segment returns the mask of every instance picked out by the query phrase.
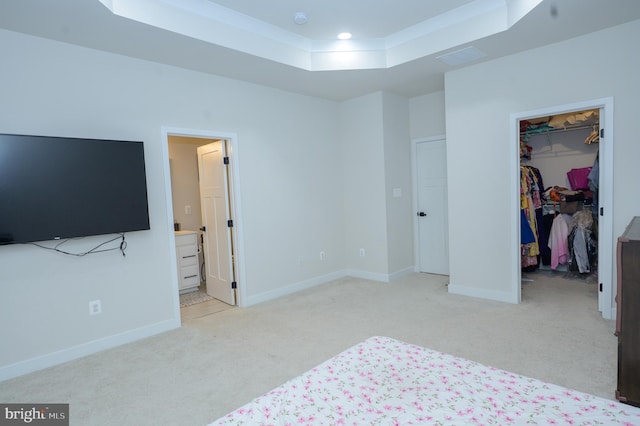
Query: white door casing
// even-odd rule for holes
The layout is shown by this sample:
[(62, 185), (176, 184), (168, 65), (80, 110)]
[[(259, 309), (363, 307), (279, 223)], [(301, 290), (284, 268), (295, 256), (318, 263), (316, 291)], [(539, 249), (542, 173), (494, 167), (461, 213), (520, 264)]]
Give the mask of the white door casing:
[(417, 271), (445, 275), (449, 275), (448, 222), (447, 193), (446, 140), (442, 137), (434, 139), (421, 140), (416, 142), (414, 152), (416, 199), (416, 252)]
[[(602, 218), (600, 212), (604, 213), (604, 209), (603, 205), (607, 205), (606, 197), (608, 189), (606, 186), (607, 177), (598, 172), (598, 195), (604, 195), (603, 200), (598, 200), (599, 210), (597, 213), (598, 221), (598, 277), (608, 274), (612, 274), (611, 268), (607, 266), (607, 262), (612, 262), (608, 257), (613, 257), (613, 245), (607, 244), (607, 239), (611, 240), (610, 236), (607, 235), (608, 229), (607, 225), (601, 226)], [(602, 106), (599, 110), (599, 130), (600, 138), (598, 144), (598, 162), (602, 162), (602, 156), (606, 157), (611, 154), (601, 147), (611, 146), (612, 140), (604, 131), (606, 119), (605, 110)], [(612, 305), (612, 299), (605, 297), (605, 286), (602, 279), (599, 279), (598, 287), (598, 309), (606, 319), (609, 315), (613, 320), (615, 317), (613, 311), (607, 304)], [(615, 285), (611, 280), (611, 297), (615, 299), (614, 291)], [(605, 161), (604, 170), (605, 174), (609, 170), (614, 170), (608, 168)], [(613, 125), (608, 125), (611, 132)], [(611, 211), (608, 209), (607, 213), (610, 215)], [(603, 192), (600, 188), (605, 188)], [(602, 166), (599, 170), (602, 171)]]
[(520, 130), (519, 125), (520, 121), (536, 117), (556, 115), (564, 113), (594, 109), (600, 109), (600, 126), (602, 134), (599, 145), (599, 163), (600, 167), (598, 203), (599, 207), (598, 224), (598, 307), (604, 319), (614, 319), (616, 314), (615, 299), (615, 290), (612, 264), (615, 263), (612, 208), (613, 204), (613, 155), (614, 149), (613, 98), (604, 98), (594, 100), (547, 108), (531, 111), (511, 114), (511, 127), (510, 132), (512, 136), (511, 155), (513, 162), (511, 169), (512, 195), (511, 200), (512, 215), (511, 231), (514, 236), (512, 252), (513, 258), (511, 262), (512, 290), (511, 294), (513, 303), (521, 303), (520, 220), (520, 164), (518, 143)]
[(230, 214), (227, 167), (224, 160), (226, 156), (225, 141), (221, 140), (197, 148), (200, 183), (200, 192), (203, 224), (205, 228), (204, 234), (204, 250), (207, 293), (213, 297), (231, 305), (235, 305), (235, 290), (232, 286), (234, 279), (231, 226), (229, 226)]

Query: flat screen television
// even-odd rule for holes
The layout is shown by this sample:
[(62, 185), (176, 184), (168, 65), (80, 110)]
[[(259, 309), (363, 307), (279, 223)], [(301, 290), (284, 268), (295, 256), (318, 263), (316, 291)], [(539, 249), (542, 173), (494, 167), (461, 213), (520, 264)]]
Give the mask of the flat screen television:
[(22, 243), (136, 231), (150, 229), (143, 142), (135, 141), (91, 139), (5, 134), (0, 134), (0, 244)]

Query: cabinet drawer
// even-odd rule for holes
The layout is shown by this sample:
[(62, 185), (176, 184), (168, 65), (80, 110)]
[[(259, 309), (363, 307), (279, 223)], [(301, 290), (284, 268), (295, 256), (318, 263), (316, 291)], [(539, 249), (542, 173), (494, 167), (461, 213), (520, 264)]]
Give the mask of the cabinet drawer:
[(191, 265), (197, 265), (198, 261), (197, 247), (193, 245), (187, 246), (177, 246), (178, 260), (180, 267)]
[(180, 284), (181, 288), (185, 288), (189, 287), (198, 286), (200, 282), (199, 270), (198, 265), (191, 265), (193, 266), (188, 266), (180, 268)]
[(185, 234), (179, 234), (175, 236), (175, 242), (177, 246), (192, 245), (196, 245), (197, 243), (197, 235), (194, 233), (189, 233)]

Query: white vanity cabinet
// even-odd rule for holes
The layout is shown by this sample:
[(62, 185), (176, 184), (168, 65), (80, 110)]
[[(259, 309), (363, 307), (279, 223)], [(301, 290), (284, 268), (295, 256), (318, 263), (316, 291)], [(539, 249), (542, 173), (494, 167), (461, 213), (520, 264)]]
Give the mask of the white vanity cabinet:
[(175, 231), (175, 237), (178, 277), (179, 283), (179, 292), (183, 293), (196, 290), (200, 283), (200, 268), (198, 252), (197, 232), (193, 231)]

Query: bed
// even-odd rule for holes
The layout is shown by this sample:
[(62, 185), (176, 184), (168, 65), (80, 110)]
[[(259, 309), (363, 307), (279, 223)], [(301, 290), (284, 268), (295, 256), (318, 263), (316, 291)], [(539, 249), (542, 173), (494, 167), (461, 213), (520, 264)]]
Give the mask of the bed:
[(513, 425), (640, 425), (640, 408), (561, 387), (386, 337), (371, 337), (210, 424), (219, 425)]

